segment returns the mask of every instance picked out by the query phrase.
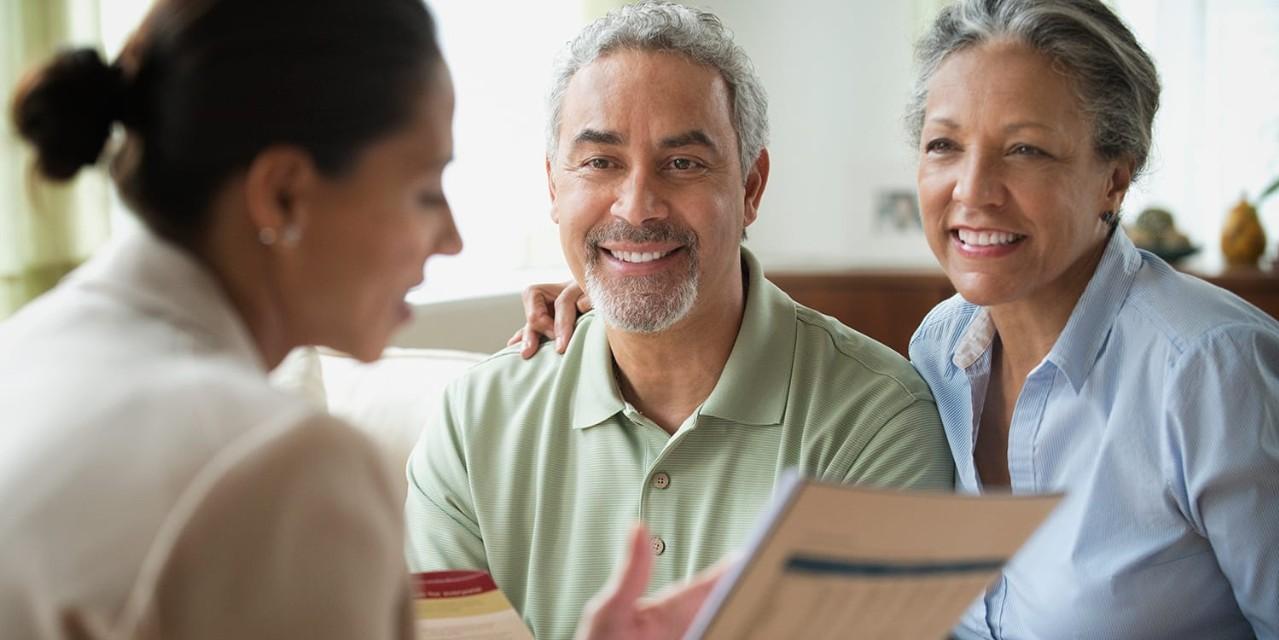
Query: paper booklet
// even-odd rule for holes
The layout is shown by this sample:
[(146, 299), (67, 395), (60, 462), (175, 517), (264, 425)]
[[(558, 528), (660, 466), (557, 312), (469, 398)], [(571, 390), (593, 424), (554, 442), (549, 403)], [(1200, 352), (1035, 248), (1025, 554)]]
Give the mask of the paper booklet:
[(418, 573), (412, 575), (417, 640), (532, 640), (532, 635), (518, 614), (487, 572), (475, 570), (453, 570)]
[(686, 637), (713, 640), (800, 638), (815, 640), (852, 638), (911, 639), (944, 638), (1008, 560), (1059, 503), (1060, 495), (1022, 496), (1003, 495), (987, 496), (871, 489), (805, 480), (791, 473), (779, 485), (774, 504), (757, 529), (741, 563), (715, 587)]

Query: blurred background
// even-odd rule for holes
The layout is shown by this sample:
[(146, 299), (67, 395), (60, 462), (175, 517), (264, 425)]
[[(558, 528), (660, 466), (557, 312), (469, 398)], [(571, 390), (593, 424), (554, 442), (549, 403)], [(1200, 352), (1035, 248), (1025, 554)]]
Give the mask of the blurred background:
[[(944, 1), (800, 0), (711, 0), (693, 3), (718, 13), (753, 59), (770, 97), (772, 174), (761, 212), (747, 242), (770, 270), (797, 273), (866, 269), (935, 269), (915, 219), (914, 158), (900, 119), (912, 78), (912, 43)], [(431, 260), (425, 284), (409, 297), (419, 303), (461, 299), (518, 290), (530, 282), (566, 279), (555, 227), (550, 220), (544, 173), (544, 100), (554, 53), (586, 22), (621, 3), (606, 0), (430, 0), (457, 89), (456, 160), (446, 174), (446, 188), (467, 246), (461, 255)], [(1269, 264), (1279, 245), (1279, 195), (1258, 204), (1258, 195), (1279, 176), (1279, 2), (1274, 0), (1116, 0), (1110, 1), (1155, 58), (1165, 85), (1149, 171), (1126, 200), (1125, 222), (1132, 222), (1149, 206), (1169, 211), (1188, 244), (1201, 250), (1182, 264), (1197, 271), (1214, 271), (1221, 266), (1220, 234), (1228, 214), (1242, 196), (1255, 205), (1269, 238), (1261, 264)], [(29, 155), (16, 143), (6, 106), (22, 71), (62, 45), (97, 46), (113, 59), (151, 0), (0, 0), (0, 85), (4, 86), (6, 110), (0, 141), (0, 319), (46, 288), (108, 238), (135, 224), (107, 186), (104, 171), (84, 172), (70, 188), (46, 188), (29, 180)]]

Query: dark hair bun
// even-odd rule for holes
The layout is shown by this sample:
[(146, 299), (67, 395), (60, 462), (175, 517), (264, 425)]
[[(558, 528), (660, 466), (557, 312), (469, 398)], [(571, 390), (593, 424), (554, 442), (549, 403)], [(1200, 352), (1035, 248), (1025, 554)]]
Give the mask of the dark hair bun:
[(16, 92), (12, 114), (15, 127), (19, 134), (37, 149), (37, 167), (47, 177), (54, 180), (67, 180), (74, 176), (81, 167), (94, 164), (102, 152), (110, 133), (112, 123), (122, 115), (124, 83), (120, 69), (105, 64), (96, 50), (88, 48), (63, 51), (44, 67), (25, 79)]

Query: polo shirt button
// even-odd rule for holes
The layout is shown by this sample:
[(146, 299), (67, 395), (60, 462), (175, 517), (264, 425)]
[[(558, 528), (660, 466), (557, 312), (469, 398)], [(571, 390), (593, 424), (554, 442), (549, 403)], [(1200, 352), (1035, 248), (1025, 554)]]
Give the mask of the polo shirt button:
[(659, 556), (663, 554), (666, 549), (666, 544), (662, 538), (658, 536), (652, 536), (650, 541), (652, 552), (653, 550), (654, 555)]
[(651, 482), (653, 487), (660, 489), (666, 489), (670, 484), (670, 476), (664, 472), (659, 472), (654, 474)]

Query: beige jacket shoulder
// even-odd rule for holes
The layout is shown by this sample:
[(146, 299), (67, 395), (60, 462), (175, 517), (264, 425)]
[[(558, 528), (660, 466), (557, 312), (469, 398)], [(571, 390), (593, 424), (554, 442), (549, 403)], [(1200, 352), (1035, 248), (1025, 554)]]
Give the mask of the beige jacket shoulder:
[(399, 511), (392, 482), (374, 446), (353, 430), (270, 386), (247, 332), (211, 277), (185, 254), (149, 236), (141, 234), (110, 249), (0, 327), (0, 499), (0, 614), (7, 638), (115, 637), (405, 637), (409, 630)]

